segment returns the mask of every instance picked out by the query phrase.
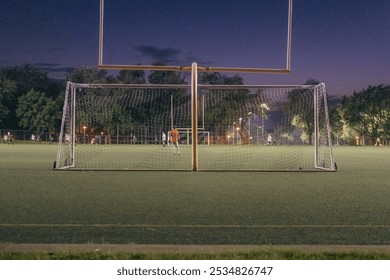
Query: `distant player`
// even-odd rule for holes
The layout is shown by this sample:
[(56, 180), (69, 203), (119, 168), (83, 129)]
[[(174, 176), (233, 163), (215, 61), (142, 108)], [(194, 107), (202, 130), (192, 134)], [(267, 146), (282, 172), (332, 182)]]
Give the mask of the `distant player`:
[(7, 134), (7, 143), (9, 144), (13, 144), (11, 145), (15, 144), (13, 142), (13, 136), (9, 131)]
[(173, 153), (175, 156), (177, 152), (178, 155), (180, 155), (179, 144), (179, 133), (175, 125), (171, 131), (171, 139), (173, 151)]
[(70, 143), (70, 135), (66, 133), (65, 134), (64, 140), (66, 145), (69, 145)]
[(273, 145), (271, 146), (275, 147), (277, 146), (277, 142), (275, 137), (274, 139), (271, 135), (272, 134), (268, 134), (267, 143), (267, 145), (270, 145), (268, 146)]
[(267, 145), (271, 145), (272, 143), (272, 138), (271, 134), (268, 134), (267, 141)]
[(166, 135), (163, 131), (162, 134), (162, 142), (164, 148), (166, 145)]

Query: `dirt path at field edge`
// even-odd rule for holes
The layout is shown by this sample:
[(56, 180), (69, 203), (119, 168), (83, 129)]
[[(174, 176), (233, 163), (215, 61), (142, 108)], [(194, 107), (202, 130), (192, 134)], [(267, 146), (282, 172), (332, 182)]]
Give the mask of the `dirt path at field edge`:
[(323, 252), (331, 251), (332, 252), (349, 252), (353, 251), (366, 252), (390, 252), (390, 245), (303, 245), (150, 245), (128, 244), (30, 244), (0, 243), (0, 252), (82, 252), (95, 252), (116, 253), (120, 252), (129, 253), (174, 253), (178, 254), (199, 253), (225, 253), (243, 252), (256, 251), (279, 250), (297, 250), (308, 253)]

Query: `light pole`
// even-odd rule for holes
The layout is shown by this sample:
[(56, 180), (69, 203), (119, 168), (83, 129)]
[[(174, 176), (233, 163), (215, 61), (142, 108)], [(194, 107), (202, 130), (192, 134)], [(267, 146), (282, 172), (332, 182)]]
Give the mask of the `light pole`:
[(248, 128), (249, 126), (248, 134), (249, 142), (248, 142), (250, 145), (251, 141), (251, 120), (252, 112), (249, 112), (248, 115), (249, 116), (248, 121)]
[(230, 134), (229, 136), (230, 132), (230, 125), (228, 125), (227, 130), (226, 136), (228, 144), (229, 146), (230, 142)]
[(234, 145), (235, 132), (234, 128), (235, 130), (235, 122), (233, 123), (232, 132), (232, 145)]
[[(236, 128), (237, 132), (237, 146), (239, 143), (239, 136), (240, 136), (242, 135), (239, 135), (239, 131), (242, 126), (242, 122), (243, 118), (241, 116), (239, 119), (239, 126)], [(240, 138), (240, 144), (242, 140), (241, 137)]]
[(271, 110), (270, 109), (266, 103), (261, 103), (263, 104), (260, 104), (261, 111), (262, 123), (262, 134), (261, 132), (262, 140), (262, 144), (264, 144), (264, 121), (267, 116), (266, 112), (265, 113), (265, 109), (266, 111)]
[(83, 126), (83, 141), (85, 145), (86, 142), (86, 126)]
[(262, 144), (264, 144), (264, 117), (262, 117), (262, 123), (261, 127), (262, 133), (261, 131), (262, 139)]

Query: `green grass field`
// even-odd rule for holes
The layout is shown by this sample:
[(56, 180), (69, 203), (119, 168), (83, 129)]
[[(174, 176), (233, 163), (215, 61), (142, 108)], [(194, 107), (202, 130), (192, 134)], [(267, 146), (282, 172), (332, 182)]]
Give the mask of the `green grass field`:
[[(222, 170), (228, 171), (283, 170), (296, 171), (303, 170), (307, 171), (314, 170), (314, 150), (313, 146), (305, 145), (280, 145), (276, 147), (264, 145), (198, 145), (198, 169), (215, 171)], [(173, 157), (173, 147), (167, 146), (146, 144), (126, 145), (101, 145), (77, 144), (75, 150), (75, 169), (102, 170), (170, 170), (174, 171), (187, 170), (192, 170), (192, 146), (184, 144), (180, 145), (180, 156)], [(65, 151), (62, 157), (59, 161), (61, 167), (66, 166), (65, 161), (69, 163), (70, 146), (63, 145), (62, 151)], [(329, 152), (329, 148), (324, 148), (325, 151)]]
[[(124, 172), (112, 171), (63, 172), (52, 170), (57, 146), (45, 144), (18, 144), (12, 145), (0, 144), (0, 246), (12, 244), (109, 244), (173, 245), (188, 246), (198, 245), (223, 246), (273, 246), (318, 245), (323, 246), (390, 245), (390, 174), (389, 169), (390, 147), (334, 147), (334, 155), (339, 168), (338, 172), (195, 172), (139, 171)], [(10, 255), (0, 255), (5, 259)], [(389, 257), (390, 253), (380, 258)]]

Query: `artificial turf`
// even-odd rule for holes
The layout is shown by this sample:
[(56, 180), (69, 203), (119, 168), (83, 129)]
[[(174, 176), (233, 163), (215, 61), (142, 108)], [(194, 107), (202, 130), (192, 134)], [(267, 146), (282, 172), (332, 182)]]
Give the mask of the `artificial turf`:
[(334, 147), (334, 154), (339, 168), (338, 172), (313, 173), (295, 172), (195, 172), (154, 171), (148, 172), (134, 171), (128, 172), (106, 171), (70, 172), (52, 171), (52, 165), (56, 155), (56, 146), (45, 144), (18, 144), (12, 145), (0, 145), (0, 242), (5, 243), (152, 244), (171, 244), (270, 245), (385, 245), (390, 244), (390, 173), (388, 169), (389, 147)]

